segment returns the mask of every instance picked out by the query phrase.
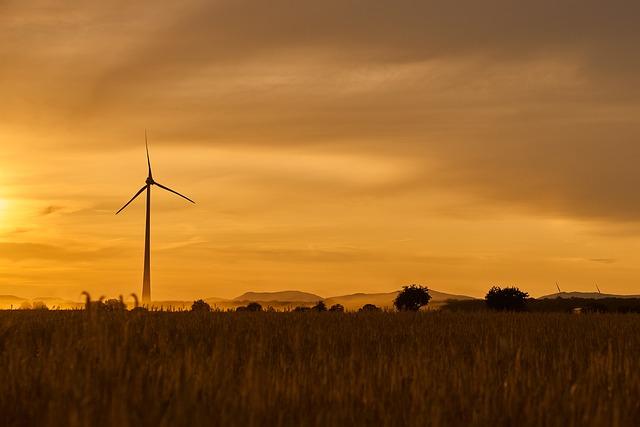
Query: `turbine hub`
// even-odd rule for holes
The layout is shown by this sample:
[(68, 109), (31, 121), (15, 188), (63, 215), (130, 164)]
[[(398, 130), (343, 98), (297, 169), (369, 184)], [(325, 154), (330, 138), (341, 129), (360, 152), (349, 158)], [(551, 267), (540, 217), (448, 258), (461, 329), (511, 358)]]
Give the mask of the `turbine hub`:
[(155, 184), (155, 183), (152, 177), (150, 175), (148, 178), (147, 176), (146, 183), (147, 185), (151, 185)]

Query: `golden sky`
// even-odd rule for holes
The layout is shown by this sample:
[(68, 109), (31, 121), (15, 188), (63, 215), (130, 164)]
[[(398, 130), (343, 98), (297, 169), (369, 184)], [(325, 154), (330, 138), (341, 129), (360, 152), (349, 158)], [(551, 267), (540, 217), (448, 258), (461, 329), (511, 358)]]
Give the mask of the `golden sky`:
[(535, 295), (553, 293), (558, 280), (564, 290), (594, 291), (596, 281), (605, 293), (640, 293), (640, 84), (639, 27), (640, 3), (620, 0), (460, 0), (376, 0), (60, 1), (0, 1), (0, 294), (78, 298), (82, 290), (110, 296), (141, 291), (145, 199), (139, 199), (118, 217), (113, 214), (145, 183), (144, 128), (148, 128), (155, 179), (196, 200), (197, 206), (156, 188), (152, 196), (152, 290), (154, 299), (236, 296), (246, 291), (297, 289), (327, 296), (357, 292), (387, 292), (409, 283), (422, 283), (441, 291), (481, 296), (491, 284), (515, 284)]

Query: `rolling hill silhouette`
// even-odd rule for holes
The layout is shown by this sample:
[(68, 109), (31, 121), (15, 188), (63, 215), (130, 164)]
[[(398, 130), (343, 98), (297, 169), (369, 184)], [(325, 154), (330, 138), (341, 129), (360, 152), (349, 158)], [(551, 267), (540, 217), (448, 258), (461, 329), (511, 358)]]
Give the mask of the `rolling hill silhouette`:
[[(258, 302), (265, 306), (272, 306), (279, 309), (283, 309), (298, 306), (311, 306), (321, 300), (328, 306), (335, 304), (342, 304), (346, 309), (353, 310), (359, 308), (366, 304), (374, 304), (380, 307), (391, 308), (398, 291), (383, 293), (359, 293), (336, 296), (325, 298), (316, 294), (294, 290), (266, 292), (247, 292), (232, 299), (213, 297), (203, 298), (210, 306), (224, 309), (235, 308), (241, 305), (245, 305), (250, 302)], [(45, 303), (49, 308), (83, 308), (83, 301), (72, 301), (54, 297), (24, 298), (12, 295), (0, 295), (0, 309), (19, 308), (23, 302), (32, 303), (37, 301)], [(429, 290), (432, 297), (430, 305), (435, 307), (448, 300), (469, 300), (474, 298), (469, 296), (450, 294), (434, 290)], [(152, 306), (176, 309), (189, 309), (194, 300), (166, 300), (162, 301), (153, 301)], [(127, 300), (128, 304), (132, 307), (132, 301)]]
[(544, 299), (567, 298), (574, 298), (593, 299), (616, 298), (640, 298), (640, 295), (623, 295), (609, 294), (593, 292), (560, 292), (539, 297), (538, 299)]
[[(366, 304), (373, 304), (378, 306), (391, 308), (398, 291), (383, 293), (359, 293), (328, 297), (327, 298), (314, 294), (300, 291), (290, 290), (291, 291), (269, 292), (247, 292), (233, 299), (234, 302), (256, 302), (282, 306), (291, 305), (305, 305), (314, 304), (321, 300), (328, 306), (336, 304), (341, 304), (347, 309), (356, 309), (361, 307)], [(430, 290), (432, 298), (431, 303), (437, 305), (448, 300), (464, 300), (475, 299), (472, 297), (445, 293), (440, 291)]]
[(315, 303), (325, 298), (311, 293), (293, 290), (287, 290), (289, 291), (265, 292), (247, 292), (233, 299), (233, 301), (242, 302), (300, 302)]
[[(378, 306), (391, 308), (393, 305), (393, 300), (397, 297), (398, 291), (384, 293), (358, 293), (340, 296), (331, 297), (324, 300), (326, 305), (340, 304), (349, 309), (355, 309), (361, 307), (365, 304), (373, 304)], [(470, 300), (475, 298), (468, 296), (449, 294), (433, 290), (429, 290), (432, 299), (429, 303), (437, 305), (448, 300)]]
[(75, 308), (82, 307), (82, 303), (55, 297), (47, 297), (25, 298), (12, 295), (0, 295), (0, 309), (19, 308), (24, 303), (32, 304), (37, 302), (46, 304), (46, 306), (52, 308), (57, 307), (66, 309), (69, 308)]
[[(264, 307), (271, 306), (277, 309), (285, 309), (300, 306), (311, 306), (321, 300), (328, 306), (340, 304), (349, 310), (355, 310), (366, 304), (374, 304), (380, 307), (392, 308), (394, 299), (399, 291), (383, 293), (358, 293), (334, 296), (325, 298), (316, 294), (294, 290), (266, 292), (247, 292), (237, 297), (230, 299), (215, 297), (203, 298), (210, 306), (222, 309), (232, 309), (250, 302), (260, 302)], [(49, 308), (81, 308), (85, 305), (81, 299), (75, 301), (54, 297), (25, 298), (13, 295), (0, 295), (0, 309), (18, 308), (24, 303), (44, 302)], [(605, 294), (594, 292), (561, 292), (538, 297), (537, 299), (573, 298), (592, 299), (617, 298), (640, 298), (640, 295), (627, 295)], [(472, 300), (477, 298), (464, 295), (451, 294), (434, 290), (429, 290), (432, 298), (428, 306), (437, 308), (442, 305), (448, 300)], [(179, 300), (153, 301), (152, 306), (176, 309), (189, 310), (194, 300)], [(133, 302), (127, 299), (128, 305), (133, 306)]]

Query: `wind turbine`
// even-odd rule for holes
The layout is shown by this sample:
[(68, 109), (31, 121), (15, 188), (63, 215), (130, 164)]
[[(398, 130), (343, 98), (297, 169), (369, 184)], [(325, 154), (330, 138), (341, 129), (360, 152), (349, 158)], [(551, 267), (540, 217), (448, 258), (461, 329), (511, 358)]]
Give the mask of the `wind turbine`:
[(603, 294), (602, 293), (597, 283), (595, 283), (596, 288), (599, 294)]
[(148, 148), (147, 133), (145, 129), (145, 144), (148, 167), (148, 176), (143, 187), (121, 208), (116, 213), (116, 215), (123, 210), (139, 196), (142, 192), (146, 190), (146, 219), (145, 238), (144, 261), (143, 287), (142, 292), (142, 302), (147, 304), (151, 302), (150, 257), (150, 219), (151, 197), (151, 187), (155, 185), (163, 189), (173, 193), (185, 199), (190, 202), (196, 204), (193, 200), (157, 182), (153, 178)]

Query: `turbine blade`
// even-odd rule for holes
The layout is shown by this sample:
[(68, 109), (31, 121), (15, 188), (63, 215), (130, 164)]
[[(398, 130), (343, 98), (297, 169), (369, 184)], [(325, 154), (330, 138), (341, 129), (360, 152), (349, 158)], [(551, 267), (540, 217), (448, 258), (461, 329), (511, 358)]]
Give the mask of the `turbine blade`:
[(151, 177), (152, 177), (152, 173), (150, 161), (148, 146), (147, 134), (147, 130), (145, 128), (145, 143), (146, 153), (148, 164), (148, 176)]
[(171, 192), (195, 204), (195, 202), (189, 198), (163, 185), (156, 182), (155, 181), (155, 185), (159, 186), (159, 187)]
[(143, 192), (143, 191), (149, 186), (145, 185), (121, 208), (116, 212), (116, 215), (126, 208), (129, 204)]

